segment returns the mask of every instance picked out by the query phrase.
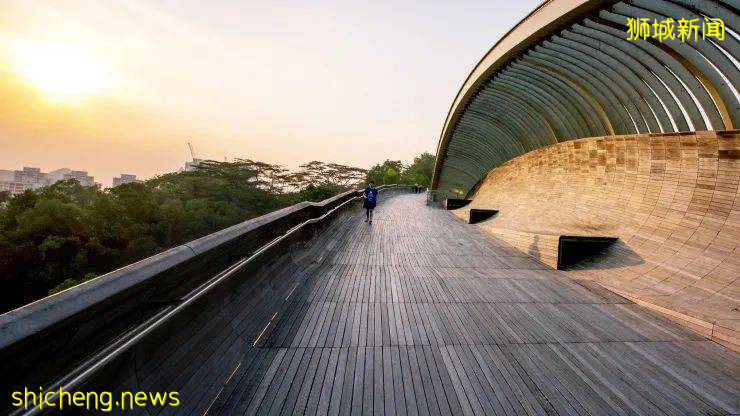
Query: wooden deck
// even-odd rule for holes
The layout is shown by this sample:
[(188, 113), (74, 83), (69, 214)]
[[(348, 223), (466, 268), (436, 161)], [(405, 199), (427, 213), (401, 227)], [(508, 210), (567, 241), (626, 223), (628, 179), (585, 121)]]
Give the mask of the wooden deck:
[(272, 303), (276, 313), (264, 312), (263, 328), (255, 339), (235, 339), (220, 348), (241, 349), (238, 361), (203, 396), (199, 414), (281, 414), (522, 415), (627, 415), (740, 414), (740, 356), (589, 282), (578, 282), (495, 240), (443, 210), (426, 207), (422, 195), (404, 195), (380, 201), (372, 226), (363, 222), (360, 211), (313, 242), (313, 254), (319, 256), (310, 265), (284, 274), (276, 269), (274, 279), (284, 279), (284, 301)]

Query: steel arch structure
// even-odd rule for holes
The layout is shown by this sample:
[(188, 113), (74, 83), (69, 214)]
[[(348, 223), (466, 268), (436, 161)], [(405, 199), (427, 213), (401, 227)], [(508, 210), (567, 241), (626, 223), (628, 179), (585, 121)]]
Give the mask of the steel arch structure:
[[(738, 8), (738, 0), (632, 0), (619, 2), (599, 0), (552, 0), (545, 2), (527, 16), (498, 41), (478, 63), (462, 85), (449, 110), (438, 145), (432, 188), (444, 192), (468, 193), (493, 168), (531, 150), (569, 140), (598, 136), (714, 130), (728, 130), (740, 127), (740, 104), (737, 88), (740, 83), (740, 71), (737, 58), (740, 53)], [(698, 24), (712, 18), (722, 18), (726, 30), (723, 40), (712, 38), (682, 41), (678, 38), (628, 40), (628, 19), (646, 18), (650, 21), (697, 19)]]

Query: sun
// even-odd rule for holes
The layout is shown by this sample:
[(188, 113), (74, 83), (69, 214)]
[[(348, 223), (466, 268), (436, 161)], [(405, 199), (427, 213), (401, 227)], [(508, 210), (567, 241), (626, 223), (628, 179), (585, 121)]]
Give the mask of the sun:
[(17, 69), (21, 77), (34, 87), (40, 90), (48, 100), (58, 102), (75, 102), (103, 91), (107, 81), (105, 68), (90, 51), (74, 45), (62, 44), (28, 43), (15, 47), (15, 57)]

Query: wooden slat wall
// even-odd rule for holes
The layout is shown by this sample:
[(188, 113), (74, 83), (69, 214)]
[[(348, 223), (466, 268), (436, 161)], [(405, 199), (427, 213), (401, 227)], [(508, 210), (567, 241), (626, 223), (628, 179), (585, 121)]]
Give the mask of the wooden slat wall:
[(467, 210), (473, 208), (491, 208), (500, 210), (496, 217), (479, 225), (498, 239), (551, 264), (557, 245), (552, 243), (559, 234), (617, 236), (621, 241), (612, 247), (606, 256), (569, 273), (570, 277), (594, 280), (646, 306), (650, 306), (703, 334), (740, 351), (740, 130), (602, 137), (570, 141), (536, 150), (514, 159), (490, 172), (483, 181), (470, 205), (455, 212), (462, 218), (467, 218)]

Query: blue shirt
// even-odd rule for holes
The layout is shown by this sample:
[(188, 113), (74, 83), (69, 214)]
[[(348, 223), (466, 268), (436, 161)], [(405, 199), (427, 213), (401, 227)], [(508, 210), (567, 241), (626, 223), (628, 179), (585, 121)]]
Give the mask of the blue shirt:
[(373, 188), (368, 187), (364, 190), (364, 194), (368, 202), (375, 203), (377, 198), (378, 190), (375, 188)]

